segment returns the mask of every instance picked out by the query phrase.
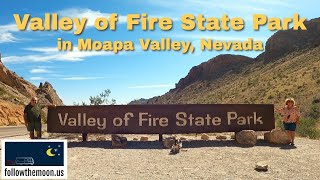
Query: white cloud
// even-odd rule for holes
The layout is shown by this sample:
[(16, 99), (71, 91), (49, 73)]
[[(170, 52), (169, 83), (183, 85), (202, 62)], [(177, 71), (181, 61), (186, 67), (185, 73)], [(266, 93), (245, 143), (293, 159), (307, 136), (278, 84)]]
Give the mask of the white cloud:
[(75, 77), (69, 77), (61, 78), (61, 80), (71, 80), (75, 81), (80, 80), (89, 80), (102, 79), (106, 77), (89, 77), (81, 76), (77, 76)]
[(14, 42), (18, 39), (14, 37), (12, 33), (8, 32), (1, 33), (0, 31), (0, 43), (10, 42)]
[(0, 32), (9, 31), (14, 32), (18, 31), (18, 30), (16, 26), (16, 24), (9, 24), (5, 25), (1, 25), (0, 28)]
[(34, 68), (36, 69), (32, 69), (31, 68), (30, 73), (36, 74), (37, 73), (50, 73), (51, 71), (47, 69), (41, 68)]
[(0, 43), (15, 42), (18, 40), (16, 37), (15, 38), (12, 32), (17, 32), (18, 30), (15, 24), (9, 24), (7, 25), (1, 25), (0, 28)]
[(157, 88), (162, 88), (173, 87), (173, 85), (169, 84), (157, 84), (155, 85), (145, 85), (131, 86), (127, 88), (132, 89), (142, 89)]
[[(110, 51), (80, 51), (77, 49), (72, 50), (74, 51), (60, 51), (55, 47), (36, 47), (34, 48), (24, 48), (24, 50), (33, 51), (31, 52), (36, 52), (37, 54), (28, 55), (16, 56), (10, 56), (4, 57), (3, 56), (2, 61), (6, 63), (13, 63), (34, 62), (40, 62), (59, 61), (69, 61), (74, 62), (86, 60), (84, 59), (88, 57), (99, 56), (105, 56), (116, 55), (112, 52)], [(122, 54), (124, 53), (120, 53), (118, 54)]]
[(43, 80), (46, 78), (40, 77), (30, 77), (29, 79), (34, 81), (38, 81)]
[[(69, 17), (86, 18), (88, 19), (87, 22), (86, 26), (94, 26), (94, 20), (100, 17), (110, 18), (108, 17), (112, 14), (110, 13), (103, 13), (99, 11), (95, 11), (90, 9), (84, 8), (85, 9), (77, 8), (72, 8), (68, 9), (65, 9), (58, 12), (59, 15)], [(125, 23), (126, 21), (126, 16), (123, 16), (118, 14), (118, 23)]]
[(58, 49), (55, 47), (32, 47), (30, 48), (23, 48), (23, 50), (38, 52), (47, 53), (51, 53), (58, 52)]

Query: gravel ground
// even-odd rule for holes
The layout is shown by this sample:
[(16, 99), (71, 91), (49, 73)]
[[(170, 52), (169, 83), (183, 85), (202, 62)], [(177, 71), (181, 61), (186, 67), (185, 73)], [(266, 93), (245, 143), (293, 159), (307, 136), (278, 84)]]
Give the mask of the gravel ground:
[[(93, 141), (96, 137), (91, 135), (88, 142), (79, 142), (75, 136), (50, 136), (61, 139), (65, 138), (69, 139), (68, 148), (68, 179), (282, 179), (319, 179), (320, 175), (320, 141), (301, 138), (296, 139), (296, 148), (286, 145), (279, 146), (266, 143), (262, 140), (258, 140), (257, 146), (251, 147), (242, 147), (228, 137), (228, 140), (216, 140), (202, 141), (199, 136), (183, 136), (189, 139), (183, 142), (183, 151), (176, 155), (169, 155), (169, 150), (162, 148), (160, 142), (156, 141), (159, 136), (153, 135), (148, 135), (149, 142), (131, 141), (135, 137), (140, 139), (141, 135), (126, 135), (129, 141), (126, 149), (111, 149), (110, 136), (106, 136), (108, 141)], [(255, 164), (260, 161), (265, 161), (269, 166), (268, 172), (258, 172), (254, 170)], [(17, 136), (9, 139), (26, 139), (28, 136)], [(215, 139), (213, 134), (210, 139)]]

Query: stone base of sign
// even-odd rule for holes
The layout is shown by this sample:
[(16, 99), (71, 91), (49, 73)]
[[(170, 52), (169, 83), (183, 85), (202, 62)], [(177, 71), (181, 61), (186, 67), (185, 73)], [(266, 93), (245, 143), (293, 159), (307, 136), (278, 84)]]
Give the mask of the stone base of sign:
[(113, 134), (112, 136), (111, 134), (112, 142), (112, 147), (122, 148), (126, 146), (127, 144), (127, 138), (122, 136)]
[(241, 131), (237, 133), (236, 134), (236, 141), (240, 144), (242, 145), (253, 146), (257, 143), (257, 133), (256, 135), (255, 131), (251, 130), (244, 130), (242, 131)]
[(291, 140), (287, 132), (283, 130), (279, 129), (273, 129), (275, 130), (271, 130), (271, 131), (264, 134), (264, 140), (270, 143), (279, 144), (288, 144), (292, 141)]

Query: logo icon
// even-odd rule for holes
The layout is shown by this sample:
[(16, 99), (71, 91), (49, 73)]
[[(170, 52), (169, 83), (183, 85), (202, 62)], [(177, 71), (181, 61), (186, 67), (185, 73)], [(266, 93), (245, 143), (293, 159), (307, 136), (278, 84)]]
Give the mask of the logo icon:
[(31, 141), (29, 142), (21, 141), (5, 142), (5, 165), (8, 166), (64, 166), (64, 142), (54, 142), (47, 140), (49, 141)]
[(2, 178), (16, 178), (33, 179), (37, 177), (44, 178), (56, 178), (60, 179), (62, 178), (66, 178), (67, 170), (67, 140), (2, 140)]

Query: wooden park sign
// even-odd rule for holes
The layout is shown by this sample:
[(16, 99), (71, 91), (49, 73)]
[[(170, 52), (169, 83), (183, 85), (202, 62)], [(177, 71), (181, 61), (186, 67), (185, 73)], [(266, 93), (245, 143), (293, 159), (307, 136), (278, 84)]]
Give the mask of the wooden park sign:
[(187, 104), (185, 105), (116, 105), (94, 106), (59, 106), (55, 108), (49, 108), (47, 127), (48, 132), (65, 133), (94, 133), (117, 134), (166, 134), (189, 133), (229, 132), (237, 132), (243, 130), (247, 130), (264, 131), (274, 129), (275, 125), (274, 112), (274, 106), (270, 104)]

